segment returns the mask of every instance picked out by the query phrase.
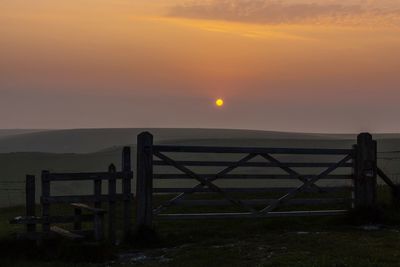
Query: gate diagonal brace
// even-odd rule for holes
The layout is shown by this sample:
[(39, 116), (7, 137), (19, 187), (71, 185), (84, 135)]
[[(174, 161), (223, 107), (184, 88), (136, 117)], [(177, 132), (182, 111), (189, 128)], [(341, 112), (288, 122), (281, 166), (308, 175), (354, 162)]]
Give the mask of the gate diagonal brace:
[(330, 167), (315, 177), (309, 180), (299, 187), (291, 191), (260, 211), (260, 214), (265, 214), (273, 210), (279, 206), (279, 205), (288, 200), (294, 197), (296, 194), (301, 192), (312, 184), (313, 184), (320, 179), (330, 174), (331, 172), (340, 167), (353, 157), (351, 156), (353, 155), (347, 155), (347, 156), (338, 162), (338, 163), (334, 164)]
[[(272, 163), (274, 163), (280, 168), (286, 172), (291, 176), (300, 180), (301, 182), (305, 183), (310, 179), (306, 177), (308, 176), (303, 176), (289, 167), (283, 165), (280, 161), (268, 154), (261, 154), (261, 156), (267, 160)], [(310, 187), (312, 187), (316, 189), (320, 193), (322, 193), (324, 191), (315, 184), (311, 184)]]
[(199, 176), (195, 173), (189, 169), (184, 166), (179, 164), (174, 160), (159, 152), (154, 151), (153, 154), (168, 164), (176, 168), (194, 179), (198, 180), (201, 183), (197, 185), (189, 192), (185, 192), (180, 194), (166, 203), (163, 204), (153, 211), (153, 213), (158, 214), (162, 209), (172, 205), (175, 202), (181, 199), (188, 194), (194, 193), (198, 188), (205, 186), (209, 187), (213, 191), (221, 195), (233, 204), (239, 206), (248, 210), (254, 213), (258, 213), (257, 210), (243, 203), (242, 201), (231, 198), (227, 193), (220, 188), (211, 182), (219, 178), (220, 176), (228, 173), (238, 167), (242, 164), (248, 161), (257, 156), (257, 154), (250, 154), (245, 157), (231, 166), (228, 167), (217, 174), (211, 179), (205, 179)]

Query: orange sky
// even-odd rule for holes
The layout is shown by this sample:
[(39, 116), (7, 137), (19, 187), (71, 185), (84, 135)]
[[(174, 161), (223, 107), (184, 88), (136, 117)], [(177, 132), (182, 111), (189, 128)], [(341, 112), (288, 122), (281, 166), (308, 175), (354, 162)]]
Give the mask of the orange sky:
[[(353, 0), (349, 1), (327, 0), (316, 1), (304, 0), (273, 1), (269, 0), (250, 1), (244, 0), (173, 1), (161, 0), (57, 0), (1, 0), (0, 6), (0, 128), (137, 127), (196, 127), (247, 128), (273, 130), (331, 132), (355, 132), (363, 130), (386, 132), (400, 131), (398, 120), (400, 92), (400, 2), (393, 0)], [(212, 103), (218, 96), (224, 98), (226, 104), (223, 109), (216, 109)]]

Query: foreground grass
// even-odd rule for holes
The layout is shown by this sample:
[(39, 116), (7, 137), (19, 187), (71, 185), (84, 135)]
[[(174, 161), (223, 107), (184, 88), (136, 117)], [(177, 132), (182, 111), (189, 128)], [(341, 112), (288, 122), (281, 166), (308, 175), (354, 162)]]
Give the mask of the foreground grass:
[(159, 241), (145, 244), (133, 241), (129, 244), (125, 244), (115, 247), (105, 244), (86, 243), (82, 244), (61, 240), (52, 242), (38, 247), (32, 243), (20, 242), (15, 240), (13, 233), (23, 230), (21, 227), (9, 225), (7, 219), (24, 213), (22, 207), (0, 209), (0, 266), (267, 266), (330, 266), (399, 266), (400, 258), (400, 211), (386, 206), (384, 216), (379, 219), (380, 224), (378, 228), (361, 227), (354, 216), (299, 218), (290, 218), (226, 220), (178, 221), (173, 222), (157, 221), (155, 225)]

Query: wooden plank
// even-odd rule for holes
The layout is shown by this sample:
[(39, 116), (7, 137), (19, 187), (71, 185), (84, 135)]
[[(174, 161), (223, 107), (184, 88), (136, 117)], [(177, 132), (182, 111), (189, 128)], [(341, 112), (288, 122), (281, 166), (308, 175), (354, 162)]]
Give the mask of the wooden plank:
[(153, 173), (153, 149), (152, 151), (153, 143), (153, 137), (149, 132), (144, 132), (139, 134), (137, 138), (137, 194), (136, 192), (137, 200), (136, 227), (139, 229), (143, 228), (152, 229), (152, 218), (153, 216), (152, 211), (153, 207), (152, 207)]
[(106, 210), (99, 208), (95, 208), (90, 206), (86, 204), (80, 203), (71, 203), (71, 207), (72, 205), (73, 207), (82, 209), (95, 213), (106, 213)]
[(257, 214), (251, 213), (198, 213), (176, 214), (161, 214), (157, 215), (157, 219), (166, 220), (180, 220), (187, 219), (191, 220), (206, 219), (221, 219), (244, 218), (259, 218), (282, 217), (288, 217), (311, 216), (331, 216), (344, 215), (348, 214), (349, 210), (320, 210), (316, 211), (293, 211), (277, 212), (261, 213)]
[[(108, 221), (108, 237), (111, 243), (115, 245), (116, 239), (116, 201), (115, 197), (116, 193), (116, 179), (110, 179), (108, 180), (108, 184), (109, 204), (108, 202), (109, 207), (108, 216), (109, 214)], [(109, 167), (109, 170), (110, 176), (113, 176), (113, 173), (116, 172), (116, 168), (112, 163)]]
[[(298, 179), (290, 175), (272, 174), (226, 174), (222, 176), (218, 175), (217, 179), (280, 179), (284, 180), (285, 179), (289, 179), (291, 180)], [(154, 179), (188, 179), (192, 180), (194, 179), (186, 174), (153, 174)], [(349, 180), (353, 178), (351, 174), (346, 175), (330, 175), (322, 178), (322, 179), (343, 180)], [(215, 178), (217, 174), (197, 174), (200, 176), (207, 179)], [(311, 177), (315, 177), (318, 175), (302, 175), (303, 176)]]
[(133, 178), (133, 172), (131, 171), (129, 172), (116, 172), (112, 176), (107, 172), (93, 172), (71, 173), (50, 173), (49, 178), (52, 181), (73, 181), (96, 180), (121, 179), (125, 176), (130, 176), (128, 177)]
[[(36, 202), (35, 204), (36, 198), (35, 194), (36, 190), (35, 181), (35, 176), (33, 175), (27, 175), (26, 178), (26, 189), (25, 187), (26, 193), (26, 216), (29, 217), (35, 217), (36, 215)], [(27, 224), (26, 227), (27, 232), (36, 232), (36, 224)]]
[[(268, 154), (262, 154), (261, 156), (265, 159), (274, 164), (275, 164), (284, 171), (290, 175), (291, 175), (304, 183), (305, 183), (308, 181), (309, 177), (306, 177), (301, 175), (296, 171), (289, 167), (282, 165), (282, 163), (278, 160), (272, 156)], [(318, 186), (314, 184), (310, 184), (310, 187), (314, 188), (318, 191), (320, 192), (321, 190)]]
[(101, 205), (102, 199), (101, 200), (102, 190), (102, 180), (99, 179), (95, 179), (94, 182), (94, 207), (98, 209), (101, 209)]
[[(352, 202), (352, 199), (348, 198), (314, 198), (310, 199), (292, 199), (284, 204), (291, 205), (314, 205), (335, 204), (347, 204)], [(174, 204), (178, 206), (228, 206), (233, 205), (229, 201), (225, 200), (177, 200)], [(267, 205), (273, 202), (276, 199), (251, 199), (249, 200), (243, 200), (241, 201), (249, 205)]]
[(63, 237), (73, 240), (79, 240), (84, 238), (85, 237), (71, 232), (67, 230), (57, 226), (51, 226), (50, 230), (55, 233)]
[[(49, 172), (47, 171), (42, 171), (41, 178), (41, 182), (42, 196), (41, 198), (42, 200), (46, 198), (50, 197), (50, 187)], [(50, 203), (42, 201), (42, 217), (45, 218), (50, 216)], [(49, 232), (50, 230), (50, 224), (46, 222), (42, 224), (42, 228), (43, 232)]]
[(397, 187), (393, 181), (379, 168), (377, 168), (377, 173), (386, 184), (393, 189), (395, 189), (395, 191)]
[[(229, 193), (252, 193), (275, 192), (288, 192), (298, 188), (292, 187), (267, 187), (245, 188), (247, 187), (234, 188), (222, 188), (223, 191)], [(173, 193), (188, 192), (192, 192), (194, 188), (154, 188), (153, 191), (155, 193)], [(322, 187), (323, 192), (331, 192), (350, 191), (353, 189), (349, 186), (340, 186), (338, 187)], [(203, 193), (208, 192), (215, 193), (214, 191), (208, 188), (199, 188), (195, 190), (195, 193)], [(315, 192), (315, 189), (304, 189), (303, 192)]]
[[(278, 167), (282, 166), (286, 167), (305, 168), (317, 168), (328, 167), (336, 163), (332, 162), (284, 162), (280, 164), (269, 162), (247, 162), (240, 165), (240, 167)], [(230, 161), (176, 161), (178, 164), (186, 166), (229, 166), (235, 163)], [(159, 160), (154, 160), (153, 163), (154, 166), (169, 166), (169, 164), (163, 161)], [(340, 167), (352, 167), (352, 163), (347, 163)]]
[(126, 174), (132, 173), (131, 162), (131, 151), (130, 147), (124, 147), (122, 153), (122, 170), (124, 174), (122, 184), (122, 190), (124, 198), (123, 211), (123, 225), (124, 239), (127, 240), (131, 235), (131, 220), (132, 206), (131, 179), (134, 177)]
[(94, 237), (96, 241), (100, 241), (104, 239), (104, 213), (95, 213), (94, 218)]
[[(11, 224), (38, 224), (49, 223), (47, 224), (54, 223), (71, 223), (75, 222), (75, 216), (49, 216), (45, 218), (39, 217), (24, 217), (20, 216), (12, 219), (10, 221)], [(93, 221), (94, 217), (93, 215), (81, 215), (80, 221), (84, 222)]]
[(82, 209), (80, 208), (74, 208), (74, 222), (73, 229), (76, 231), (80, 231), (82, 228)]
[(374, 208), (376, 203), (377, 193), (377, 146), (376, 141), (374, 141), (369, 133), (363, 133), (357, 136), (357, 144), (356, 161), (354, 173), (355, 201), (355, 208), (368, 209)]
[(351, 153), (351, 149), (337, 149), (299, 148), (271, 148), (249, 147), (223, 147), (201, 146), (183, 146), (161, 145), (155, 145), (152, 150), (159, 152), (176, 152), (199, 153), (243, 153), (266, 154), (264, 153), (273, 154), (299, 154), (322, 155), (346, 155)]
[[(108, 195), (95, 196), (93, 195), (72, 195), (68, 196), (57, 196), (45, 197), (43, 198), (43, 202), (52, 203), (52, 204), (61, 203), (76, 203), (85, 202), (83, 203), (90, 202), (95, 202), (97, 198), (98, 199), (103, 202), (108, 201)], [(121, 194), (117, 194), (116, 197), (117, 201), (123, 200), (124, 196)], [(131, 199), (133, 199), (133, 195), (130, 195)]]
[[(94, 216), (94, 237), (96, 241), (99, 241), (103, 239), (104, 235), (104, 234), (103, 213), (99, 214), (100, 213), (95, 213)], [(97, 209), (101, 209), (102, 203), (101, 199), (102, 189), (102, 181), (103, 180), (98, 179), (94, 180), (94, 198), (95, 196), (94, 207)]]

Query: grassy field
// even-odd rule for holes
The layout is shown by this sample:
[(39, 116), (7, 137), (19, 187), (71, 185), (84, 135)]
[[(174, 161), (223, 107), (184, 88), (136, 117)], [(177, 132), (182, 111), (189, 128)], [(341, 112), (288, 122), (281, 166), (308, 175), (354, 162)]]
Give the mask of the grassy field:
[[(400, 259), (400, 210), (387, 205), (389, 199), (386, 189), (380, 189), (380, 202), (386, 211), (371, 224), (367, 221), (360, 221), (356, 215), (332, 217), (255, 219), (181, 221), (156, 221), (155, 227), (158, 238), (150, 242), (140, 242), (132, 238), (130, 243), (113, 247), (106, 244), (76, 243), (63, 240), (53, 241), (40, 247), (24, 242), (15, 241), (13, 233), (24, 230), (19, 226), (8, 225), (7, 220), (12, 217), (23, 213), (23, 207), (0, 209), (0, 250), (1, 266), (200, 266), (327, 266), (397, 266)], [(61, 208), (58, 212), (65, 212), (66, 208)]]
[[(380, 202), (385, 208), (384, 216), (373, 222), (373, 226), (368, 226), (369, 221), (359, 221), (355, 215), (334, 217), (294, 218), (243, 220), (223, 220), (156, 222), (155, 228), (159, 238), (154, 243), (137, 242), (132, 236), (132, 242), (114, 247), (104, 244), (85, 243), (81, 244), (59, 240), (38, 248), (33, 244), (16, 242), (14, 234), (23, 231), (22, 227), (10, 225), (7, 221), (12, 217), (25, 214), (22, 205), (24, 198), (24, 174), (35, 174), (38, 178), (42, 169), (61, 172), (105, 171), (110, 163), (120, 166), (121, 145), (130, 145), (133, 150), (132, 163), (135, 168), (135, 145), (136, 134), (145, 129), (92, 129), (88, 130), (67, 130), (31, 132), (23, 130), (0, 132), (0, 266), (273, 266), (400, 266), (400, 211), (388, 206), (389, 194), (383, 189), (380, 193)], [(337, 135), (267, 132), (257, 131), (193, 129), (149, 129), (155, 134), (155, 143), (164, 144), (238, 146), (333, 148), (348, 148), (355, 143), (355, 135)], [(400, 170), (398, 152), (400, 148), (400, 136), (394, 135), (377, 135), (379, 151), (379, 165), (392, 178), (398, 182)], [(61, 183), (51, 188), (53, 195), (91, 193), (92, 184)], [(231, 181), (225, 186), (290, 186), (287, 180), (274, 185), (272, 181)], [(285, 161), (327, 161), (322, 157), (296, 158), (284, 156), (278, 159)], [(206, 155), (205, 160), (234, 160), (236, 156)], [(172, 181), (175, 187), (193, 186), (193, 182)], [(58, 207), (58, 213), (71, 212), (69, 208)], [(258, 173), (257, 169), (247, 168), (246, 173)], [(169, 169), (157, 169), (162, 172), (177, 173)], [(168, 184), (156, 183), (160, 188)], [(202, 170), (206, 172), (217, 171), (213, 169)], [(192, 159), (190, 154), (184, 159)]]

